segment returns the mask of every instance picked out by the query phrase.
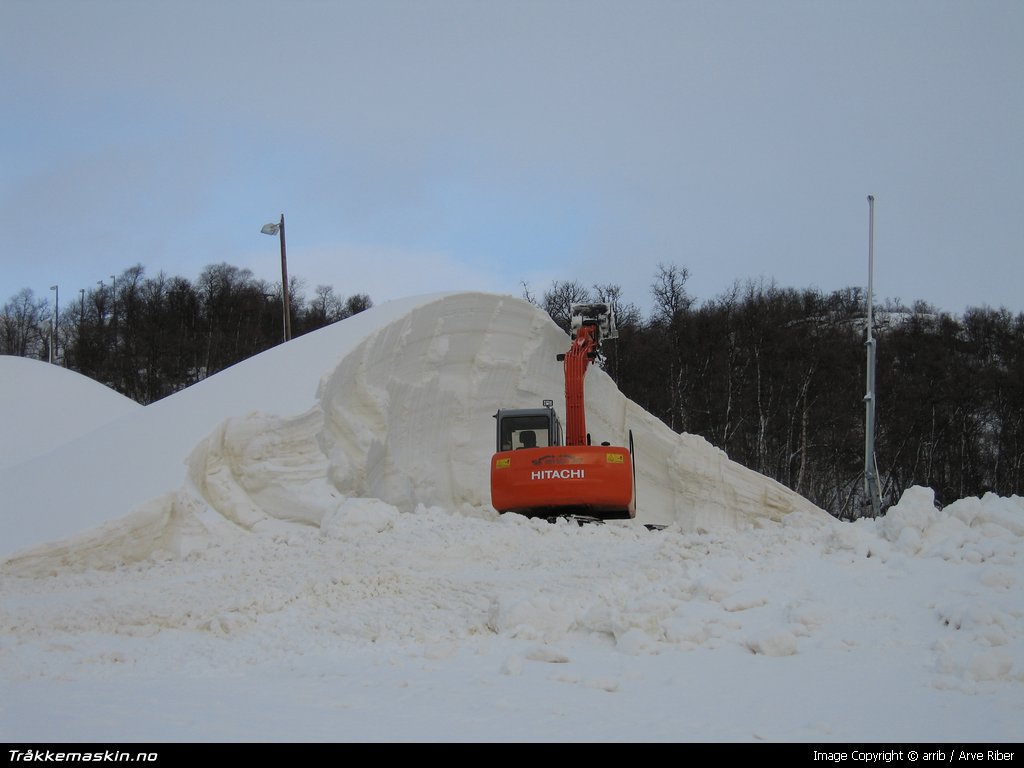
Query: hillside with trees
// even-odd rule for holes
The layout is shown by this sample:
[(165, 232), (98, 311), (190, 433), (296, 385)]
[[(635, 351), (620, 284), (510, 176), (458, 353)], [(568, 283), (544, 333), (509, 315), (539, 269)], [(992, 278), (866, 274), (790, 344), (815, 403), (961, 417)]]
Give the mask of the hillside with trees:
[[(686, 291), (687, 269), (662, 265), (652, 284), (653, 312), (646, 318), (612, 286), (555, 283), (538, 298), (525, 291), (525, 297), (542, 307), (567, 331), (571, 303), (594, 301), (610, 302), (616, 313), (620, 337), (606, 347), (604, 366), (624, 394), (676, 431), (701, 435), (736, 461), (791, 488), (839, 518), (851, 519), (862, 515), (865, 444), (866, 340), (866, 296), (860, 287), (825, 293), (810, 289), (783, 288), (763, 281), (738, 282), (722, 295), (698, 305)], [(918, 301), (910, 308), (891, 302), (875, 308), (877, 430), (875, 444), (884, 509), (914, 484), (934, 488), (939, 504), (992, 492), (1004, 496), (1024, 494), (1024, 313), (1015, 315), (1004, 309), (972, 308), (959, 318)]]

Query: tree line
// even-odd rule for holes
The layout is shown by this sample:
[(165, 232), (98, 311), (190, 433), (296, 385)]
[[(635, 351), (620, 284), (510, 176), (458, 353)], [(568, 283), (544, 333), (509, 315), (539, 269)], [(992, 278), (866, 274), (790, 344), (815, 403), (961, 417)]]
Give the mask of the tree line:
[[(652, 308), (646, 317), (614, 284), (585, 286), (577, 281), (555, 282), (538, 297), (524, 284), (522, 297), (540, 307), (568, 332), (572, 303), (607, 302), (616, 313), (619, 338), (604, 346), (601, 364), (625, 395), (674, 430), (702, 436), (735, 461), (784, 484), (842, 520), (864, 515), (866, 300), (864, 289), (853, 287), (827, 293), (811, 289), (782, 288), (764, 280), (740, 282), (713, 299), (698, 303), (687, 291), (688, 269), (660, 264), (651, 286)], [(1004, 309), (973, 308), (956, 317), (919, 301), (908, 307), (891, 300), (875, 309), (873, 330), (877, 360), (875, 445), (884, 510), (913, 484), (931, 487), (939, 504), (991, 492), (1004, 496), (1024, 494), (1024, 313), (1015, 315)], [(257, 281), (249, 271), (220, 263), (206, 268), (195, 283), (180, 277), (146, 277), (140, 264), (125, 271), (110, 284), (81, 293), (54, 318), (49, 300), (24, 289), (4, 305), (0, 319), (0, 353), (52, 359), (145, 404), (159, 399), (283, 341), (281, 286)], [(342, 299), (326, 285), (307, 298), (296, 278), (289, 287), (293, 335), (301, 335), (371, 307), (371, 298), (361, 293)]]
[[(256, 279), (251, 271), (222, 263), (207, 266), (195, 281), (162, 273), (148, 278), (142, 265), (136, 265), (91, 290), (80, 289), (79, 295), (57, 307), (24, 288), (4, 305), (0, 319), (0, 353), (50, 360), (92, 378), (145, 405), (191, 385), (219, 371), (284, 341), (283, 297), (280, 285)], [(359, 293), (342, 300), (330, 286), (318, 286), (312, 298), (305, 295), (299, 277), (288, 280), (292, 338), (361, 312), (373, 305), (369, 296)]]

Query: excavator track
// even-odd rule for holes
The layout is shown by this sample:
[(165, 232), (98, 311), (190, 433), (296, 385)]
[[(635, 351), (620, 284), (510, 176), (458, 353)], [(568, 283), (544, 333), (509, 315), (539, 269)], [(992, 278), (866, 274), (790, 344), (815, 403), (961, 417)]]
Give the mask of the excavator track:
[[(605, 524), (607, 520), (597, 517), (583, 515), (569, 514), (559, 515), (549, 516), (544, 518), (550, 523), (555, 523), (561, 520), (567, 520), (575, 522), (581, 527), (585, 525), (600, 525)], [(643, 524), (649, 530), (662, 530), (667, 527), (666, 525), (652, 524)]]

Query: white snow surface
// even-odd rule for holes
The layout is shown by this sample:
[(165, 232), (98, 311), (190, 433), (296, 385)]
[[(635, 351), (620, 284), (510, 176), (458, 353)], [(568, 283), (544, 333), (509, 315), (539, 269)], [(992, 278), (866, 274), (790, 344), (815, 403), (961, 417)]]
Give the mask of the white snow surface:
[[(588, 431), (617, 442), (633, 432), (638, 464), (638, 519), (587, 526), (497, 515), (489, 505), (488, 475), (496, 408), (535, 405), (550, 397), (565, 412), (561, 364), (569, 339), (541, 310), (512, 296), (452, 292), (389, 302), (256, 356), (146, 408), (109, 397), (98, 407), (95, 383), (51, 365), (0, 357), (0, 414), (8, 441), (0, 471), (0, 738), (8, 742), (1019, 742), (1024, 740), (1024, 498), (966, 498), (938, 510), (931, 489), (914, 487), (882, 518), (843, 524), (776, 482), (743, 468), (698, 436), (678, 435), (623, 396), (598, 366), (586, 380)], [(10, 442), (28, 444), (39, 430), (51, 441), (17, 456)], [(82, 404), (88, 415), (50, 408), (40, 401)]]
[(0, 442), (0, 469), (12, 466), (48, 452), (123, 416), (142, 409), (138, 403), (97, 382), (70, 370), (29, 358), (2, 356), (0, 360), (0, 414), (3, 418), (3, 433), (7, 439)]

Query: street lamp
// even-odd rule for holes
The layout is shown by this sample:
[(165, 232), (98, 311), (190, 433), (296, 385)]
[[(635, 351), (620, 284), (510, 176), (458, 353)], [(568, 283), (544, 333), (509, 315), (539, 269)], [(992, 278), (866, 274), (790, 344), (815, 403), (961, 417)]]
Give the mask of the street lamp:
[(51, 344), (50, 357), (50, 363), (54, 362), (54, 358), (60, 358), (57, 353), (58, 335), (59, 328), (58, 324), (59, 316), (59, 289), (58, 285), (54, 285), (49, 288), (55, 292), (55, 305), (54, 318), (52, 324), (52, 333), (53, 339)]
[(269, 235), (279, 235), (280, 243), (282, 278), (283, 312), (284, 342), (290, 340), (291, 336), (290, 308), (286, 257), (285, 228), (284, 215), (282, 213), (279, 223), (267, 223), (261, 229), (261, 233)]

